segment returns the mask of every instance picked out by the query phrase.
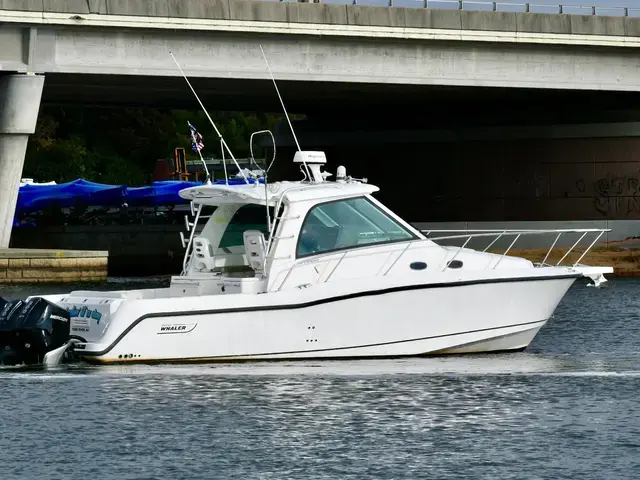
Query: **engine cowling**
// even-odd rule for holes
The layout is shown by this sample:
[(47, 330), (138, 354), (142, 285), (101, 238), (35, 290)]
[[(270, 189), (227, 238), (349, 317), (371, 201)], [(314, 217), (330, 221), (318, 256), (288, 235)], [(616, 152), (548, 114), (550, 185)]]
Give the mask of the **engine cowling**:
[(63, 308), (40, 297), (32, 297), (26, 301), (16, 300), (10, 301), (0, 300), (0, 364), (9, 365), (25, 364), (30, 365), (42, 363), (45, 354), (62, 346), (69, 341), (70, 331), (70, 320), (69, 313)]

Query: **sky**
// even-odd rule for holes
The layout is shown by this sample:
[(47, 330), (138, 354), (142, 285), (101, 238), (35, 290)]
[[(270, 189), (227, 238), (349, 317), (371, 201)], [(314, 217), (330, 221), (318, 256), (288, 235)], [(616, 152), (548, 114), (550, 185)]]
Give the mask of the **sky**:
[[(535, 1), (530, 1), (529, 3), (544, 4), (559, 4), (586, 5), (591, 6), (593, 5), (612, 6), (634, 8), (640, 8), (640, 0), (565, 0), (561, 1), (553, 0), (537, 0)], [(505, 3), (527, 3), (513, 0), (506, 0)]]
[[(562, 4), (567, 5), (590, 6), (600, 6), (636, 8), (640, 9), (640, 0), (486, 0), (488, 4), (492, 1), (496, 1), (501, 4), (506, 4), (510, 3), (515, 4), (522, 4), (526, 3), (544, 5), (555, 5)], [(475, 0), (470, 0), (464, 3), (475, 3)], [(481, 3), (485, 0), (476, 0), (480, 3)], [(435, 2), (438, 0), (429, 0)]]
[[(594, 6), (604, 8), (609, 7), (612, 9), (598, 12), (599, 14), (614, 15), (621, 15), (625, 7), (631, 9), (639, 9), (629, 13), (636, 17), (640, 12), (640, 0), (502, 0), (497, 3), (504, 4), (519, 4), (528, 3), (531, 5), (547, 5), (556, 6), (560, 4), (568, 6), (576, 6), (589, 7)], [(583, 13), (576, 10), (569, 10), (565, 13)], [(532, 11), (536, 11), (532, 6)], [(547, 14), (547, 11), (542, 12)]]
[(567, 5), (595, 6), (612, 7), (619, 7), (636, 8), (640, 9), (640, 0), (535, 0), (531, 1), (523, 0), (503, 0), (498, 3), (526, 3), (544, 5), (556, 5), (560, 4)]
[[(599, 7), (598, 14), (603, 15), (622, 15), (625, 7), (632, 10), (628, 13), (632, 16), (640, 16), (640, 0), (468, 0), (464, 0), (465, 9), (472, 10), (491, 10), (490, 4), (494, 1), (498, 2), (498, 11), (524, 11), (524, 3), (530, 3), (532, 12), (543, 13), (555, 13), (559, 4), (569, 7), (564, 9), (566, 13), (577, 14), (581, 13), (590, 14), (591, 6)], [(433, 8), (457, 8), (457, 0), (428, 0), (429, 5)], [(388, 0), (356, 0), (356, 3), (367, 5), (388, 5)], [(391, 0), (395, 6), (410, 6), (409, 4), (423, 3), (424, 0)], [(320, 0), (326, 3), (352, 3), (353, 0)], [(580, 6), (585, 7), (580, 10)]]
[[(561, 4), (584, 5), (590, 6), (592, 5), (613, 6), (633, 8), (640, 8), (640, 0), (565, 0), (561, 1), (555, 0), (535, 0), (533, 1), (529, 1), (528, 3), (545, 4), (556, 4), (563, 3)], [(525, 1), (513, 0), (502, 0), (506, 3), (527, 3)]]
[(519, 4), (526, 3), (538, 5), (550, 5), (555, 6), (560, 4), (565, 5), (589, 7), (591, 6), (610, 7), (630, 8), (631, 9), (636, 8), (640, 10), (640, 0), (503, 0), (498, 3), (508, 4), (507, 3)]

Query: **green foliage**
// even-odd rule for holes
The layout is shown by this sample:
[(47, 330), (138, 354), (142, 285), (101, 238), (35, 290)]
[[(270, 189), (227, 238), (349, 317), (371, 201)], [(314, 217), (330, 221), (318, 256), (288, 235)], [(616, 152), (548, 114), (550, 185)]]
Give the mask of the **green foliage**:
[[(199, 158), (192, 150), (186, 121), (192, 122), (203, 136), (205, 147), (202, 154), (207, 157), (220, 157), (220, 143), (216, 133), (203, 112), (197, 111), (146, 109), (135, 108), (117, 109), (71, 107), (49, 107), (41, 110), (35, 134), (31, 136), (25, 162), (24, 177), (34, 177), (37, 181), (67, 182), (79, 178), (102, 183), (137, 186), (149, 183), (157, 160), (171, 158), (175, 147), (184, 147), (190, 159)], [(249, 155), (249, 137), (252, 132), (268, 128), (273, 130), (281, 116), (264, 114), (233, 112), (215, 112), (212, 117), (235, 156), (241, 158)]]
[(88, 180), (106, 184), (123, 184), (131, 186), (137, 186), (144, 185), (148, 180), (148, 174), (138, 164), (120, 156), (113, 152), (101, 146), (88, 154), (87, 163), (95, 165), (95, 173), (91, 178), (87, 177), (82, 177)]
[(88, 157), (87, 149), (83, 139), (76, 134), (68, 138), (53, 140), (45, 147), (41, 147), (34, 152), (29, 151), (25, 163), (25, 174), (39, 179), (54, 180), (59, 183), (79, 178), (87, 178), (95, 176), (94, 165)]
[[(257, 113), (227, 112), (214, 112), (211, 117), (235, 156), (240, 159), (249, 156), (249, 141), (251, 133), (259, 130), (268, 129), (275, 130), (275, 126), (282, 119), (280, 115)], [(194, 112), (179, 110), (175, 110), (171, 112), (174, 120), (174, 131), (184, 132), (185, 140), (184, 140), (188, 158), (193, 159), (198, 158), (197, 153), (192, 151), (188, 132), (187, 120), (191, 122), (203, 136), (204, 148), (202, 152), (205, 157), (221, 158), (221, 148), (219, 139), (204, 112)], [(225, 158), (229, 156), (225, 153)]]

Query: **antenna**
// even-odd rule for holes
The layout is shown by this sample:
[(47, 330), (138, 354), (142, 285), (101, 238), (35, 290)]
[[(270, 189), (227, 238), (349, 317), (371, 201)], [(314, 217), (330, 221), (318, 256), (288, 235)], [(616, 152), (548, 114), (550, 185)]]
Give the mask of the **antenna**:
[[(298, 151), (302, 152), (299, 143), (292, 125), (287, 112), (283, 101), (278, 88), (274, 77), (269, 65), (267, 58), (261, 44), (260, 48), (268, 70), (275, 88), (282, 107), (286, 118), (289, 125), (297, 147)], [(303, 164), (306, 170), (309, 179), (313, 178), (310, 172), (303, 155), (301, 155)]]
[[(240, 167), (234, 156), (220, 132), (208, 113), (188, 79), (172, 52), (169, 52), (188, 85), (207, 117), (221, 141), (221, 145), (225, 147), (245, 181), (248, 185), (249, 182), (244, 172)], [(224, 149), (222, 149), (223, 156), (224, 158)], [(228, 178), (225, 179), (228, 185)]]

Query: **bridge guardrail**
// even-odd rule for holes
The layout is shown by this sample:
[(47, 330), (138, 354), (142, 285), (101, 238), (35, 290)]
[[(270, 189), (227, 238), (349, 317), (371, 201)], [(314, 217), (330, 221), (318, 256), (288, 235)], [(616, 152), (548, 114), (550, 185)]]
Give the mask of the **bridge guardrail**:
[(482, 11), (528, 13), (565, 14), (600, 16), (640, 17), (640, 7), (631, 7), (603, 5), (560, 4), (528, 2), (524, 3), (475, 0), (258, 0), (263, 1), (285, 2), (294, 3), (320, 3), (344, 5), (378, 6), (412, 8), (427, 8), (453, 10)]

